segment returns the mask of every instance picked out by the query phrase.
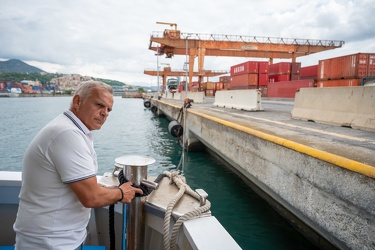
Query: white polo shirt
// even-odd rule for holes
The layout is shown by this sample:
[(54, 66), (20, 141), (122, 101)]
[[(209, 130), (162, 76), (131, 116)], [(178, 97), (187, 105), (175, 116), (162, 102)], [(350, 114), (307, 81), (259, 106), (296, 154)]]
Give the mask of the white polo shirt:
[(22, 185), (19, 197), (20, 202), (14, 229), (16, 233), (16, 249), (74, 249), (82, 243), (86, 236), (86, 229), (90, 216), (90, 209), (83, 206), (67, 184), (95, 176), (97, 172), (97, 157), (93, 146), (92, 133), (71, 111), (66, 111), (44, 127), (34, 138), (25, 152), (23, 163), (22, 178)]

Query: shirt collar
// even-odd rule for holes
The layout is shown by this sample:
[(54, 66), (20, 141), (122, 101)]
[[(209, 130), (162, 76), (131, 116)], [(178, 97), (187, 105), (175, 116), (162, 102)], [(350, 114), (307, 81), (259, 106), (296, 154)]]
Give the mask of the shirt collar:
[(82, 122), (74, 113), (69, 110), (66, 110), (64, 113), (64, 115), (68, 117), (85, 135), (91, 135), (91, 132)]

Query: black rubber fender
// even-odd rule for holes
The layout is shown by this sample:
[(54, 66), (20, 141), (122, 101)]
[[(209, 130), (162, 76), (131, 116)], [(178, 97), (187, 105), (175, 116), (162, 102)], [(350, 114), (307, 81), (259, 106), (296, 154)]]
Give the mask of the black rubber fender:
[(151, 101), (149, 100), (145, 100), (144, 103), (144, 107), (146, 108), (150, 108), (151, 106)]
[(159, 110), (158, 109), (157, 106), (152, 106), (151, 109), (152, 112), (155, 113)]

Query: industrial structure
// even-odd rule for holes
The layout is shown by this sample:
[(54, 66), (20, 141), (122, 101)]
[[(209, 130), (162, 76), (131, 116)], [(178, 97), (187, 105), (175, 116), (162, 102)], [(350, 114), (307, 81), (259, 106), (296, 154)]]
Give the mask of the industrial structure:
[[(177, 28), (177, 24), (171, 23), (158, 22), (158, 24), (163, 24), (170, 25), (173, 29), (166, 29), (162, 32), (153, 32), (150, 38), (149, 49), (155, 51), (159, 55), (164, 54), (167, 58), (171, 58), (175, 55), (185, 55), (187, 59), (188, 82), (189, 83), (188, 90), (191, 90), (192, 76), (198, 76), (198, 82), (200, 86), (203, 76), (209, 76), (208, 72), (204, 68), (204, 60), (205, 56), (249, 57), (252, 58), (268, 58), (271, 65), (274, 58), (285, 59), (290, 59), (295, 63), (297, 57), (304, 56), (323, 51), (342, 47), (345, 41), (327, 40), (303, 39), (268, 37), (232, 35), (204, 34), (194, 33), (182, 33)], [(198, 72), (194, 72), (194, 63), (196, 56), (198, 59)], [(154, 75), (158, 73), (149, 70), (144, 72), (145, 74)], [(162, 75), (165, 77), (170, 74), (164, 71)]]

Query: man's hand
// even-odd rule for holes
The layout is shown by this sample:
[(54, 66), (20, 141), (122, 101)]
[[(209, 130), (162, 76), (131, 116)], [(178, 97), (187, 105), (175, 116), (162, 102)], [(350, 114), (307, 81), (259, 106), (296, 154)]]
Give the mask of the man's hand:
[(129, 204), (134, 197), (136, 193), (143, 194), (143, 192), (141, 189), (132, 187), (132, 183), (130, 181), (123, 184), (119, 187), (122, 191), (124, 195), (122, 200), (119, 201), (123, 203)]

